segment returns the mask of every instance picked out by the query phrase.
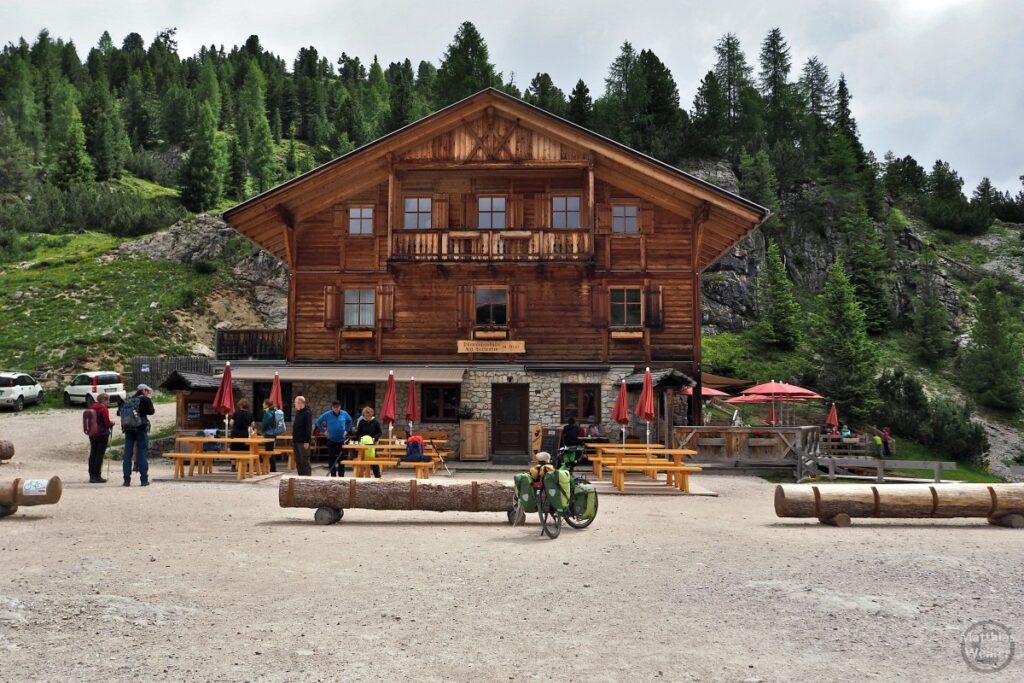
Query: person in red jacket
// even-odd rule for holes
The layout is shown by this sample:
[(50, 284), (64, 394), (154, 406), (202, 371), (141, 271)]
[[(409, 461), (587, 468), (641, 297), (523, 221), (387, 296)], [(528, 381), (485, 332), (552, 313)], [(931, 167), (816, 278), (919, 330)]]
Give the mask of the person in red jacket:
[(106, 479), (101, 476), (101, 468), (103, 457), (107, 449), (113, 424), (109, 412), (109, 395), (101, 392), (90, 408), (96, 412), (96, 424), (100, 427), (101, 433), (90, 437), (90, 451), (88, 465), (90, 483), (106, 483)]

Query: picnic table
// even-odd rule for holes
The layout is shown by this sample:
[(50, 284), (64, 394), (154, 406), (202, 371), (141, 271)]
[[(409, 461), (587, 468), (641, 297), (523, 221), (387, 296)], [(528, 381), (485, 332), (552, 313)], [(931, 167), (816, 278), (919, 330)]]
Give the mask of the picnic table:
[[(382, 443), (372, 444), (363, 444), (353, 443), (342, 445), (345, 450), (354, 451), (354, 457), (340, 462), (352, 467), (354, 476), (359, 477), (367, 477), (371, 475), (373, 466), (378, 466), (382, 471), (387, 468), (392, 467), (414, 468), (416, 479), (429, 479), (430, 473), (435, 467), (435, 462), (429, 451), (425, 448), (425, 453), (431, 460), (419, 462), (399, 462), (399, 457), (406, 455), (406, 445)], [(373, 457), (367, 457), (366, 452), (373, 449), (375, 453)]]
[[(174, 479), (184, 478), (184, 460), (190, 460), (188, 477), (199, 475), (212, 473), (212, 462), (216, 459), (234, 460), (236, 469), (236, 478), (240, 480), (254, 476), (257, 466), (262, 474), (269, 473), (271, 452), (263, 450), (266, 444), (274, 444), (274, 438), (254, 437), (239, 438), (194, 436), (192, 437), (179, 437), (175, 440), (191, 446), (192, 452), (175, 452), (165, 453), (162, 457), (174, 460)], [(237, 451), (227, 450), (213, 451), (205, 450), (205, 444), (246, 444), (248, 451)]]
[(601, 455), (590, 457), (595, 477), (603, 477), (603, 468), (607, 468), (612, 474), (612, 484), (620, 491), (624, 490), (625, 482), (625, 474), (629, 471), (638, 471), (656, 479), (659, 472), (666, 472), (666, 485), (676, 486), (683, 492), (689, 492), (688, 474), (703, 471), (698, 467), (683, 465), (683, 458), (695, 455), (696, 451), (688, 449), (672, 449), (653, 445), (648, 448), (603, 448)]

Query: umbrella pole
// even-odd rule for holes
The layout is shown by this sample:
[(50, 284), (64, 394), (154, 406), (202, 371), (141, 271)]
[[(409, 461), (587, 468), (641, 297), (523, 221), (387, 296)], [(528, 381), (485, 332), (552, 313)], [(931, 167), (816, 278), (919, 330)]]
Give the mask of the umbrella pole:
[(646, 443), (649, 447), (650, 445), (650, 421), (646, 421)]
[(625, 445), (626, 433), (626, 425), (620, 425), (621, 440), (623, 445)]

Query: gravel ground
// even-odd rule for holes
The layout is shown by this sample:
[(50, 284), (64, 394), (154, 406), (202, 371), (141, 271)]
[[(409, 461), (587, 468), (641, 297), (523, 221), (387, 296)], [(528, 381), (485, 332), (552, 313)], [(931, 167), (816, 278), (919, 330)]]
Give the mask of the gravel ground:
[[(338, 526), (315, 527), (311, 510), (282, 509), (277, 506), (277, 479), (252, 484), (155, 482), (150, 488), (86, 485), (85, 452), (76, 410), (0, 416), (0, 437), (16, 441), (16, 462), (0, 466), (0, 477), (62, 475), (67, 488), (57, 506), (26, 508), (0, 522), (0, 680), (157, 681), (513, 680), (556, 679), (575, 681), (1023, 680), (1024, 654), (998, 674), (976, 674), (961, 661), (960, 636), (975, 621), (994, 620), (1008, 626), (1018, 642), (1024, 632), (1020, 570), (1024, 532), (988, 526), (983, 520), (858, 522), (845, 530), (774, 517), (771, 484), (755, 478), (704, 476), (699, 481), (721, 497), (602, 497), (599, 516), (591, 528), (542, 541), (535, 522), (511, 529), (500, 514), (349, 511)], [(170, 467), (158, 462), (155, 477), (169, 477)], [(174, 407), (163, 405), (158, 419), (167, 421)]]

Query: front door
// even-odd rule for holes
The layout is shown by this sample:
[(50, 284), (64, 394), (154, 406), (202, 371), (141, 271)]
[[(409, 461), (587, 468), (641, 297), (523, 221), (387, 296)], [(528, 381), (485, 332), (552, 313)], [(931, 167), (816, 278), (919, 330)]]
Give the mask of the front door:
[(528, 392), (529, 384), (492, 384), (492, 452), (496, 454), (521, 454), (528, 453)]

